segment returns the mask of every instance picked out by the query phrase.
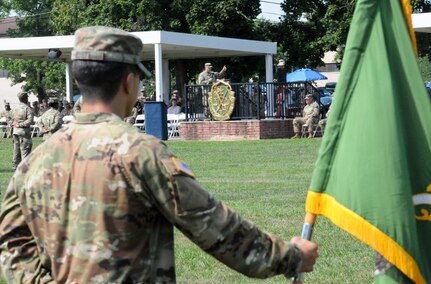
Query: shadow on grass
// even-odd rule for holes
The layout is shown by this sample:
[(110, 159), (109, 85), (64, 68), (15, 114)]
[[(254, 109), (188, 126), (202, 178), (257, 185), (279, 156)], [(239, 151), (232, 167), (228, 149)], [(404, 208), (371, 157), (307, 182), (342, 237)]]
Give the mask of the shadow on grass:
[(14, 170), (10, 168), (11, 169), (0, 168), (0, 173), (13, 173), (14, 171)]

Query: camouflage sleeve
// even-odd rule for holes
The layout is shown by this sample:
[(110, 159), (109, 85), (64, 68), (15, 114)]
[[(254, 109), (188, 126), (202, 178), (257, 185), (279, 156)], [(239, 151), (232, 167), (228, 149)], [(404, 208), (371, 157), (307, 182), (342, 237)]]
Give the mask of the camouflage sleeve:
[(62, 116), (60, 112), (56, 112), (54, 115), (53, 119), (53, 123), (49, 126), (49, 130), (52, 134), (53, 133), (59, 129), (61, 128), (62, 122)]
[(214, 76), (218, 79), (223, 78), (225, 76), (226, 72), (227, 71), (223, 70), (219, 72), (218, 71), (215, 75), (217, 76)]
[(27, 107), (25, 111), (26, 111), (26, 120), (20, 123), (19, 124), (20, 127), (30, 127), (30, 126), (33, 122), (34, 115), (32, 110), (28, 107)]
[(43, 131), (44, 124), (43, 121), (43, 117), (41, 117), (41, 118), (37, 120), (36, 125), (40, 131)]
[(197, 82), (197, 84), (204, 84), (204, 82), (205, 78), (203, 74), (201, 74), (203, 73), (199, 74)]
[(7, 281), (7, 283), (56, 283), (51, 275), (49, 270), (44, 267), (39, 257), (39, 253), (37, 249), (36, 243), (22, 213), (19, 201), (14, 189), (14, 180), (13, 178), (5, 195), (0, 216), (0, 265), (3, 276)]
[(250, 277), (265, 278), (275, 275), (282, 274), (290, 277), (296, 273), (302, 257), (301, 252), (295, 246), (276, 237), (263, 232), (250, 222), (244, 219), (237, 213), (223, 204), (194, 180), (192, 172), (180, 161), (173, 157), (165, 156), (157, 167), (156, 172), (162, 173), (152, 179), (148, 185), (155, 204), (166, 218), (202, 249), (233, 269)]
[(319, 118), (320, 111), (319, 106), (316, 102), (314, 103), (313, 104), (313, 112), (312, 117), (315, 118)]

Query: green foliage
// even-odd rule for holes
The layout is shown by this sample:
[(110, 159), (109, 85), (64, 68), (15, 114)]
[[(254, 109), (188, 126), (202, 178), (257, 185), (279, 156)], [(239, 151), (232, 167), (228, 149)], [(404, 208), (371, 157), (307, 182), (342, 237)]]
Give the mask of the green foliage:
[(58, 96), (65, 93), (65, 66), (63, 63), (46, 61), (37, 61), (17, 59), (0, 58), (0, 68), (8, 70), (8, 75), (13, 84), (21, 83), (25, 82), (22, 88), (26, 91), (30, 91), (37, 95), (39, 99), (47, 97), (47, 93), (51, 96)]
[[(233, 0), (204, 1), (166, 0), (161, 1), (147, 0), (134, 1), (130, 0), (117, 1), (107, 0), (90, 1), (76, 0), (66, 1), (57, 0), (53, 2), (53, 11), (51, 15), (51, 24), (58, 34), (72, 34), (77, 28), (90, 25), (105, 25), (117, 27), (130, 31), (137, 31), (160, 30), (189, 33), (255, 39), (254, 26), (254, 20), (260, 12), (259, 0)], [(210, 60), (221, 69), (224, 64), (228, 65), (229, 78), (240, 81), (251, 72), (248, 67), (256, 63), (250, 58), (234, 58), (219, 60), (207, 59), (190, 61), (183, 65), (184, 69), (180, 74), (183, 78), (182, 82), (194, 81), (198, 73), (202, 71), (203, 63)], [(177, 86), (180, 90), (183, 86)]]
[[(282, 4), (282, 8), (285, 14), (282, 18), (281, 27), (281, 32), (278, 36), (278, 41), (284, 53), (285, 59), (288, 66), (304, 67), (302, 66), (315, 67), (322, 64), (321, 59), (325, 51), (338, 51), (337, 57), (341, 63), (344, 53), (344, 49), (351, 21), (357, 0), (286, 0)], [(427, 0), (411, 0), (412, 7), (415, 12), (426, 12), (431, 11), (431, 1)], [(429, 40), (420, 40), (419, 49), (420, 53), (430, 54), (429, 50), (431, 45), (429, 39), (426, 35), (418, 34), (419, 38), (425, 37)]]
[[(273, 62), (284, 59), (286, 63), (286, 70), (296, 67), (316, 67), (323, 64), (321, 59), (326, 51), (338, 51), (338, 57), (341, 61), (348, 32), (356, 0), (285, 0), (281, 6), (285, 13), (279, 23), (256, 19), (260, 11), (260, 0), (139, 0), (71, 0), (67, 1), (57, 0), (0, 0), (0, 16), (5, 15), (14, 10), (20, 18), (18, 20), (19, 30), (10, 32), (9, 36), (19, 37), (72, 34), (78, 28), (91, 25), (103, 25), (116, 27), (131, 31), (140, 31), (159, 30), (270, 41), (278, 42), (278, 53)], [(251, 76), (256, 76), (263, 80), (264, 68), (263, 57), (251, 58), (208, 58), (196, 60), (177, 60), (170, 65), (176, 67), (176, 89), (182, 89), (182, 84), (189, 82), (194, 83), (198, 74), (202, 71), (204, 62), (211, 61), (217, 71), (224, 65), (228, 66), (227, 78), (237, 82), (247, 81)], [(1, 61), (1, 67), (7, 69), (15, 82), (22, 82), (22, 73), (27, 77), (25, 89), (33, 91), (41, 98), (45, 96), (47, 89), (62, 93), (65, 84), (63, 67), (53, 64), (41, 69), (40, 63), (13, 63), (14, 60)], [(431, 55), (429, 35), (417, 34), (420, 56)], [(411, 0), (414, 11), (431, 12), (431, 0)], [(150, 88), (152, 79), (147, 79), (146, 85)], [(39, 70), (39, 77), (30, 78), (36, 74), (35, 70)], [(150, 64), (146, 63), (147, 67), (152, 68)]]
[(426, 56), (418, 58), (418, 62), (421, 73), (424, 80), (425, 81), (431, 81), (431, 63), (430, 59), (428, 55), (426, 55)]

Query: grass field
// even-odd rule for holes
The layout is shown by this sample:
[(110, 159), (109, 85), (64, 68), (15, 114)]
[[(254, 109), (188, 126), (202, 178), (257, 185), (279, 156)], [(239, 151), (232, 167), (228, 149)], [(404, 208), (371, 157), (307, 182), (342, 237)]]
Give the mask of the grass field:
[[(304, 204), (307, 190), (311, 177), (321, 139), (303, 139), (299, 140), (275, 139), (276, 140), (213, 142), (172, 141), (165, 142), (194, 172), (199, 182), (228, 205), (256, 224), (262, 229), (287, 239), (300, 234), (304, 213)], [(371, 283), (374, 261), (374, 254), (372, 250), (323, 218), (318, 218), (314, 231), (313, 240), (318, 243), (320, 256), (313, 272), (305, 275), (304, 283)], [(235, 272), (208, 256), (177, 231), (175, 236), (176, 246), (177, 282), (182, 283), (286, 283), (286, 279), (281, 276), (265, 280), (254, 280)], [(11, 176), (12, 143), (10, 139), (0, 139), (0, 190), (4, 191)], [(38, 145), (41, 141), (36, 139), (33, 144)]]

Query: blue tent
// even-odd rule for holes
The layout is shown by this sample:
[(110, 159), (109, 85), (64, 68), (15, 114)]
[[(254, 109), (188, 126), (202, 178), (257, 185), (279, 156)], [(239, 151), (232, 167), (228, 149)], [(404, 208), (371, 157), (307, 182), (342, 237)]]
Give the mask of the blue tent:
[(311, 69), (305, 68), (300, 68), (302, 69), (298, 69), (295, 71), (286, 75), (286, 81), (287, 83), (292, 82), (300, 82), (311, 81), (328, 79), (327, 77), (320, 73)]
[(80, 98), (81, 94), (77, 94), (73, 96), (73, 101), (75, 102)]

